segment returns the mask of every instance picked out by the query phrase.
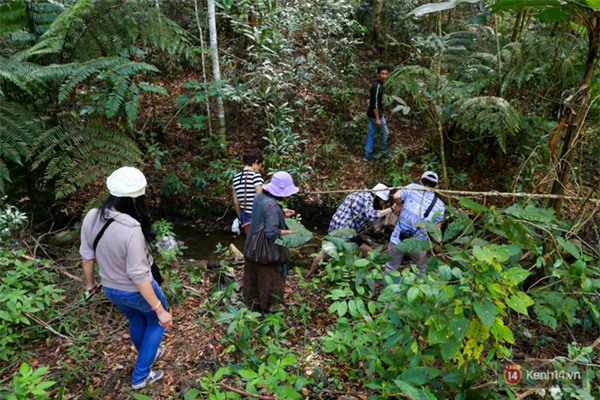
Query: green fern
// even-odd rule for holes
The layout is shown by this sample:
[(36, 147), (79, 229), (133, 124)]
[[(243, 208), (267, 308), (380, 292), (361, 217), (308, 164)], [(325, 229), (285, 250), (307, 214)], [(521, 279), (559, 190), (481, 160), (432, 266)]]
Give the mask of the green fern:
[(14, 1), (15, 0), (0, 4), (0, 36), (13, 32), (29, 30), (28, 29), (27, 6), (24, 0)]
[(36, 135), (40, 135), (44, 134), (44, 126), (40, 118), (32, 112), (18, 104), (4, 101), (0, 98), (0, 192), (4, 192), (5, 188), (5, 182), (10, 182), (10, 170), (11, 166), (18, 165), (22, 166), (26, 160), (32, 156), (31, 146), (35, 139)]
[(65, 131), (56, 131), (52, 134), (40, 139), (37, 147), (41, 148), (40, 143), (54, 138), (54, 151), (42, 152), (34, 165), (38, 166), (46, 164), (44, 178), (47, 183), (55, 182), (56, 198), (63, 198), (75, 192), (78, 188), (92, 183), (109, 173), (113, 170), (124, 165), (139, 165), (142, 160), (141, 152), (134, 141), (122, 132), (114, 129), (102, 126), (91, 126)]
[(61, 59), (71, 61), (86, 61), (97, 58), (122, 55), (124, 51), (128, 51), (140, 40), (145, 46), (151, 46), (175, 56), (191, 56), (194, 47), (191, 43), (189, 34), (166, 16), (150, 2), (141, 0), (79, 0), (70, 8), (61, 14), (44, 34), (36, 45), (20, 54), (21, 58), (39, 57), (49, 54), (59, 55)]
[(463, 131), (470, 134), (472, 139), (480, 142), (490, 138), (494, 139), (505, 154), (507, 150), (507, 144), (508, 138), (514, 136), (521, 130), (522, 122), (522, 115), (503, 98), (488, 96), (465, 99), (460, 101), (452, 106), (451, 118), (454, 123)]
[(0, 87), (2, 87), (3, 82), (15, 85), (19, 90), (31, 95), (32, 95), (36, 88), (41, 83), (34, 78), (37, 71), (40, 67), (36, 64), (4, 58), (5, 57), (0, 56)]

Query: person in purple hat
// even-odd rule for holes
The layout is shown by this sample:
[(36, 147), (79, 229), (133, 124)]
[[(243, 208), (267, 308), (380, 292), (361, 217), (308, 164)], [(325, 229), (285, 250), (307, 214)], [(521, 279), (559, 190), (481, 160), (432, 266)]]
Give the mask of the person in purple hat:
[[(294, 210), (284, 209), (277, 202), (300, 191), (294, 184), (292, 177), (287, 172), (281, 171), (275, 173), (269, 183), (263, 187), (262, 193), (258, 193), (254, 199), (251, 224), (246, 241), (246, 249), (250, 240), (260, 225), (264, 223), (263, 232), (268, 241), (272, 243), (283, 235), (288, 235), (294, 233), (286, 227), (285, 218), (295, 214)], [(281, 309), (280, 304), (284, 297), (286, 280), (288, 272), (288, 265), (264, 265), (245, 258), (243, 282), (243, 297), (249, 301), (256, 302), (261, 310), (275, 312)]]

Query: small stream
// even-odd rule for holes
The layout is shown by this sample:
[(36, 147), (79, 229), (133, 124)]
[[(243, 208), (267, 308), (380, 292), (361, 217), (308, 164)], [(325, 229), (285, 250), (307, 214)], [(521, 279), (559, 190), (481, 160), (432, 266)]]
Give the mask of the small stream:
[[(245, 237), (232, 234), (231, 232), (216, 231), (208, 232), (194, 225), (186, 224), (176, 224), (172, 227), (176, 235), (176, 239), (183, 242), (187, 249), (184, 250), (184, 257), (188, 259), (216, 261), (218, 256), (214, 252), (218, 243), (227, 249), (232, 242), (242, 252), (244, 247)], [(327, 234), (327, 227), (312, 226), (315, 224), (305, 225), (318, 238)], [(315, 242), (320, 246), (320, 239), (312, 239)]]

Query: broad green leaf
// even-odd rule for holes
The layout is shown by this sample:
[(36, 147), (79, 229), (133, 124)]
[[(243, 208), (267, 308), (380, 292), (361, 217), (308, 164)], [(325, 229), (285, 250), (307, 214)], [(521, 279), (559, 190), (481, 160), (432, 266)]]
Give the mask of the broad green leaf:
[(281, 363), (281, 366), (285, 367), (288, 366), (295, 364), (297, 361), (297, 357), (294, 355), (289, 355), (285, 357), (284, 357)]
[(349, 240), (342, 238), (335, 237), (328, 235), (324, 237), (325, 241), (326, 241), (333, 244), (337, 250), (341, 251), (344, 250), (345, 244), (347, 244)]
[(436, 224), (430, 221), (427, 221), (425, 225), (427, 231), (431, 238), (437, 242), (442, 242), (442, 233), (440, 227)]
[(197, 389), (189, 389), (191, 390), (187, 390), (184, 395), (184, 400), (195, 400), (199, 398), (201, 394)]
[(453, 357), (460, 350), (460, 346), (461, 346), (460, 342), (457, 338), (453, 337), (451, 337), (447, 342), (443, 343), (440, 344), (440, 346), (441, 354), (444, 360), (447, 361)]
[(353, 230), (348, 228), (340, 228), (333, 231), (328, 234), (330, 236), (342, 238), (354, 237), (357, 233)]
[(477, 212), (485, 212), (490, 210), (486, 207), (469, 199), (465, 198), (461, 198), (458, 203), (462, 206), (470, 209)]
[(445, 230), (443, 236), (443, 242), (447, 242), (453, 239), (467, 228), (471, 221), (465, 220), (455, 220), (450, 223)]
[(411, 287), (407, 292), (407, 297), (408, 303), (411, 303), (416, 299), (420, 292), (419, 288), (415, 287)]
[(501, 227), (504, 232), (504, 236), (512, 242), (525, 248), (530, 249), (533, 247), (532, 241), (529, 236), (530, 232), (523, 224), (513, 221), (507, 219), (503, 221)]
[(11, 315), (5, 311), (1, 310), (0, 311), (0, 318), (9, 322), (13, 321), (12, 320)]
[(436, 326), (434, 323), (429, 326), (428, 336), (429, 344), (434, 345), (434, 344), (443, 343), (449, 339), (450, 335), (450, 331), (447, 326)]
[(287, 247), (297, 247), (311, 240), (313, 236), (312, 232), (308, 231), (298, 220), (291, 218), (286, 218), (285, 220), (286, 224), (290, 230), (294, 232), (293, 234), (281, 236), (280, 238), (275, 241), (276, 244)]
[(492, 303), (486, 300), (482, 303), (478, 302), (474, 304), (474, 309), (477, 315), (484, 324), (489, 328), (491, 328), (495, 321), (496, 316), (497, 312), (496, 306)]
[(440, 266), (439, 265), (438, 271), (440, 275), (441, 278), (447, 281), (451, 280), (452, 278), (452, 270), (448, 265), (444, 264)]
[(500, 342), (506, 342), (512, 344), (516, 343), (512, 332), (510, 328), (504, 325), (504, 323), (501, 318), (496, 318), (495, 322), (491, 329), (491, 331), (495, 338)]
[(520, 0), (500, 0), (490, 6), (494, 11), (503, 10), (517, 10), (525, 8), (544, 8), (549, 6), (556, 7), (560, 7), (561, 4), (559, 0), (526, 0), (528, 1)]
[(435, 378), (441, 374), (439, 370), (429, 367), (419, 366), (417, 367), (413, 367), (402, 373), (398, 378), (399, 379), (407, 383), (412, 385), (419, 386), (423, 385)]
[(507, 300), (507, 305), (512, 309), (520, 313), (528, 316), (527, 307), (528, 307), (534, 304), (533, 300), (529, 296), (523, 292), (520, 291), (513, 295)]
[(514, 267), (509, 269), (502, 272), (501, 275), (504, 281), (511, 284), (515, 285), (520, 283), (524, 281), (531, 273), (528, 271), (520, 267)]
[(597, 10), (600, 10), (600, 0), (586, 0), (586, 3), (591, 7)]
[(258, 374), (255, 372), (249, 369), (243, 369), (237, 372), (243, 378), (249, 380), (254, 379), (258, 377)]
[(501, 263), (506, 261), (509, 259), (510, 255), (509, 247), (501, 245), (490, 245), (485, 247), (475, 246), (473, 249), (473, 254), (477, 260), (489, 264), (496, 262), (500, 262)]
[(132, 394), (132, 397), (137, 400), (152, 400), (152, 398), (138, 393), (134, 394)]
[(566, 250), (572, 255), (579, 260), (581, 257), (580, 253), (576, 246), (571, 242), (569, 241), (565, 241), (562, 237), (558, 237), (557, 240), (560, 246)]
[(277, 394), (279, 398), (284, 399), (300, 399), (301, 395), (293, 388), (289, 386), (277, 386), (275, 389), (275, 393)]
[(413, 252), (417, 252), (429, 250), (431, 248), (431, 244), (428, 240), (424, 240), (412, 238), (410, 238), (400, 242), (396, 247), (400, 251), (409, 253)]
[(469, 321), (465, 318), (460, 316), (453, 318), (450, 322), (450, 328), (457, 339), (460, 339), (464, 338), (468, 331), (469, 327)]
[(338, 253), (338, 249), (336, 245), (330, 241), (326, 240), (325, 239), (322, 243), (322, 249), (328, 256), (337, 260), (339, 256)]
[(361, 259), (357, 259), (354, 263), (354, 266), (358, 268), (362, 268), (367, 267), (370, 263), (370, 261), (366, 259), (362, 258), (359, 258)]
[(569, 14), (563, 10), (556, 8), (549, 8), (533, 13), (533, 16), (542, 22), (547, 23), (554, 23), (567, 20), (571, 17)]

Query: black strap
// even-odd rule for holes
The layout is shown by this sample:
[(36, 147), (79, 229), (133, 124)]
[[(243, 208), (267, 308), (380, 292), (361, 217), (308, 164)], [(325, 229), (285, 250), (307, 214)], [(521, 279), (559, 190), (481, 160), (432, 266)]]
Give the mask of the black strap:
[(115, 219), (111, 218), (107, 220), (107, 221), (96, 237), (93, 243), (93, 248), (95, 252), (97, 247), (97, 246), (100, 240), (108, 227), (114, 220)]
[(426, 219), (432, 210), (434, 206), (437, 201), (438, 198), (436, 193), (434, 193), (434, 197), (430, 205), (426, 211), (424, 215), (424, 219)]

